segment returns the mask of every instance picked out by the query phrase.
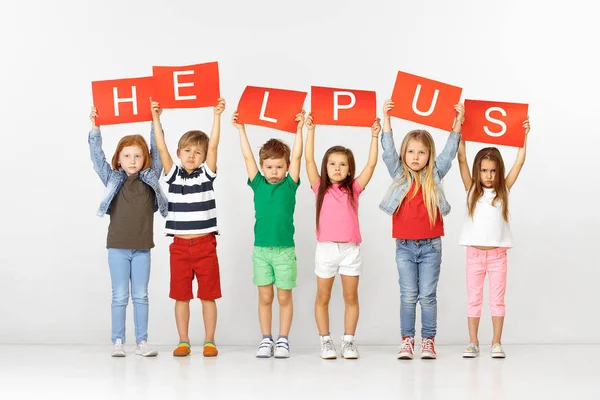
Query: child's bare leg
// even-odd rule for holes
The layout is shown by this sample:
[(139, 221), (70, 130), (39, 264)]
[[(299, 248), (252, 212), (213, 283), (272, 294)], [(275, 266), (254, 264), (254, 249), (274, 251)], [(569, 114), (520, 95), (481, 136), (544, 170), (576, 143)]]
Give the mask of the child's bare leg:
[(217, 318), (217, 309), (215, 300), (201, 300), (202, 306), (203, 318), (205, 330), (205, 343), (210, 342), (214, 343), (214, 337), (216, 328)]
[(258, 308), (259, 320), (261, 331), (263, 336), (271, 335), (272, 319), (272, 305), (274, 298), (273, 284), (269, 284), (271, 285), (258, 286)]
[(329, 306), (332, 288), (336, 276), (329, 278), (321, 278), (317, 276), (317, 292), (314, 309), (316, 322), (319, 334), (322, 335), (326, 335), (330, 333), (329, 326), (329, 314), (328, 310)]
[(290, 331), (292, 322), (293, 315), (293, 311), (292, 290), (284, 290), (277, 288), (277, 294), (279, 305), (280, 310), (279, 311), (280, 321), (279, 336), (285, 336), (287, 337)]
[(188, 333), (189, 325), (190, 313), (189, 300), (184, 301), (176, 300), (175, 305), (175, 312), (176, 324), (179, 336), (180, 342), (189, 342), (189, 337)]

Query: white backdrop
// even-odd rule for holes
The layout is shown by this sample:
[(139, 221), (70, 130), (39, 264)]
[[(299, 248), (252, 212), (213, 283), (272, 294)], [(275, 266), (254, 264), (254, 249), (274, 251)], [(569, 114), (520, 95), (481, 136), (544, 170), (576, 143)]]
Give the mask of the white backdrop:
[[(251, 266), (253, 207), (236, 131), (228, 121), (246, 84), (309, 91), (311, 85), (376, 90), (379, 109), (391, 92), (398, 69), (463, 87), (463, 98), (530, 103), (531, 130), (526, 164), (511, 196), (512, 224), (516, 245), (510, 252), (505, 343), (600, 343), (597, 288), (600, 274), (596, 240), (600, 226), (596, 201), (600, 196), (597, 181), (599, 137), (597, 133), (600, 64), (595, 57), (600, 30), (588, 1), (521, 1), (485, 2), (474, 0), (408, 2), (388, 1), (221, 1), (48, 1), (7, 2), (1, 13), (2, 54), (0, 96), (3, 131), (0, 157), (4, 183), (0, 198), (2, 217), (0, 236), (0, 343), (110, 343), (110, 282), (105, 244), (108, 219), (94, 216), (105, 189), (91, 167), (87, 144), (92, 81), (151, 75), (153, 65), (182, 65), (219, 60), (222, 96), (229, 102), (223, 118), (216, 187), (221, 235), (218, 240), (223, 296), (219, 301), (218, 344), (255, 344), (260, 338)], [(361, 311), (357, 339), (361, 344), (399, 344), (399, 293), (390, 218), (377, 207), (391, 180), (380, 157), (374, 177), (361, 198), (360, 217), (363, 236), (364, 271), (359, 288)], [(442, 270), (438, 294), (438, 344), (466, 344), (464, 250), (457, 243), (464, 212), (465, 198), (456, 162), (443, 184), (453, 209), (445, 221)], [(297, 344), (317, 344), (313, 307), (316, 286), (313, 270), (314, 243), (314, 198), (303, 166), (295, 216), (297, 253), (299, 269), (291, 341)], [(168, 239), (163, 236), (164, 219), (156, 213), (150, 294), (150, 343), (175, 344), (177, 340), (172, 301), (169, 297)], [(317, 127), (316, 159), (331, 145), (342, 144), (353, 149), (360, 169), (366, 161), (370, 134), (367, 128)], [(210, 130), (212, 108), (189, 110), (165, 110), (163, 120), (172, 153), (181, 134), (191, 128)], [(149, 140), (149, 123), (103, 127), (104, 148), (109, 158), (121, 136), (140, 132)], [(343, 303), (338, 279), (331, 302), (331, 331), (336, 337), (342, 333)], [(292, 134), (250, 126), (246, 127), (254, 150), (272, 136), (293, 143)], [(193, 301), (190, 335), (194, 344), (204, 339), (200, 303)], [(415, 124), (393, 118), (396, 145)], [(485, 343), (492, 337), (486, 304), (480, 338)], [(514, 160), (516, 148), (501, 148), (508, 169)], [(447, 134), (431, 128), (439, 152)], [(128, 340), (133, 343), (131, 303), (128, 309)], [(470, 162), (481, 145), (468, 145)]]

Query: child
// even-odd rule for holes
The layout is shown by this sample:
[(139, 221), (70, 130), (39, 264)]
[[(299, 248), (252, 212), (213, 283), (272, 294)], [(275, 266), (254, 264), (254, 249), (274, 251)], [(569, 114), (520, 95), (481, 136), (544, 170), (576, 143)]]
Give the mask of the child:
[(100, 129), (96, 123), (97, 111), (93, 106), (90, 116), (92, 126), (88, 140), (94, 169), (108, 190), (107, 194), (101, 204), (96, 215), (110, 214), (110, 220), (107, 238), (108, 258), (112, 289), (112, 302), (111, 306), (113, 357), (126, 357), (124, 346), (125, 342), (126, 309), (130, 293), (131, 280), (131, 296), (134, 309), (134, 319), (136, 342), (135, 354), (146, 357), (157, 355), (157, 351), (147, 345), (148, 313), (148, 287), (150, 272), (150, 249), (154, 247), (153, 238), (154, 212), (158, 210), (165, 218), (167, 214), (167, 200), (158, 184), (162, 166), (156, 150), (155, 142), (151, 135), (151, 151), (141, 135), (131, 135), (123, 137), (118, 143), (111, 165), (107, 163), (102, 147), (102, 141)]
[[(278, 139), (270, 139), (261, 148), (259, 153), (260, 167), (264, 175), (260, 174), (247, 137), (244, 125), (237, 122), (238, 118), (237, 110), (233, 115), (232, 122), (240, 133), (240, 143), (248, 175), (248, 184), (254, 191), (255, 223), (254, 230), (255, 238), (252, 258), (254, 275), (253, 282), (258, 287), (259, 321), (263, 337), (256, 354), (256, 358), (288, 358), (290, 354), (288, 338), (293, 316), (292, 290), (296, 285), (297, 270), (294, 239), (294, 228), (293, 217), (296, 200), (296, 192), (299, 185), (300, 165), (303, 144), (302, 133), (304, 110), (294, 118), (298, 122), (296, 135), (290, 161), (290, 148)], [(277, 297), (280, 309), (280, 324), (278, 341), (274, 343), (271, 332), (272, 314), (272, 305), (274, 297), (273, 285), (277, 286)]]
[(197, 130), (188, 131), (180, 139), (178, 143), (177, 155), (182, 165), (175, 165), (168, 151), (160, 121), (161, 110), (158, 103), (151, 100), (156, 143), (165, 172), (163, 179), (168, 186), (168, 213), (166, 225), (166, 235), (175, 237), (170, 247), (170, 297), (175, 300), (175, 316), (179, 339), (179, 344), (173, 352), (174, 356), (182, 357), (190, 354), (191, 348), (188, 334), (190, 314), (189, 301), (193, 299), (192, 284), (195, 275), (198, 283), (197, 297), (201, 299), (205, 333), (203, 352), (204, 357), (215, 357), (218, 353), (214, 340), (217, 318), (217, 309), (215, 300), (221, 297), (219, 265), (216, 249), (217, 216), (213, 184), (217, 174), (217, 153), (220, 136), (220, 118), (225, 108), (225, 99), (219, 98), (218, 103), (214, 108), (214, 117), (210, 139), (204, 132)]
[(367, 164), (359, 176), (355, 179), (355, 160), (351, 150), (341, 146), (334, 146), (328, 149), (322, 159), (320, 176), (314, 158), (314, 144), (315, 126), (312, 117), (309, 113), (306, 122), (308, 130), (305, 155), (307, 172), (311, 187), (316, 196), (316, 212), (317, 244), (315, 258), (315, 273), (317, 277), (317, 292), (315, 304), (315, 316), (321, 343), (321, 359), (336, 359), (336, 352), (329, 330), (329, 315), (328, 310), (333, 282), (338, 271), (341, 277), (345, 307), (344, 322), (344, 333), (341, 344), (341, 357), (347, 359), (357, 359), (360, 355), (354, 342), (354, 337), (359, 315), (358, 292), (358, 285), (362, 262), (360, 251), (361, 237), (358, 216), (358, 203), (359, 197), (372, 177), (377, 163), (378, 149), (378, 139), (381, 128), (379, 118), (371, 126), (371, 139)]
[[(468, 299), (467, 315), (470, 343), (462, 354), (466, 358), (473, 358), (479, 356), (478, 330), (483, 299), (483, 288), (486, 272), (489, 276), (490, 296), (489, 301), (493, 327), (491, 358), (502, 358), (506, 356), (501, 344), (501, 338), (505, 313), (504, 297), (506, 288), (507, 264), (507, 249), (513, 246), (509, 224), (508, 195), (519, 175), (524, 163), (526, 154), (526, 136), (524, 146), (519, 149), (515, 163), (506, 177), (503, 159), (498, 149), (494, 147), (488, 147), (481, 150), (476, 154), (471, 175), (467, 162), (464, 140), (460, 142), (458, 157), (461, 175), (467, 194), (467, 209), (459, 243), (467, 248), (466, 263), (466, 276)], [(530, 130), (529, 119), (522, 123), (527, 136)]]
[(396, 261), (398, 270), (401, 299), (400, 318), (401, 322), (402, 344), (397, 355), (398, 359), (413, 359), (414, 353), (415, 318), (417, 300), (420, 304), (422, 325), (421, 358), (434, 360), (437, 356), (434, 348), (437, 322), (437, 300), (436, 295), (441, 263), (441, 237), (444, 233), (443, 219), (450, 211), (450, 206), (446, 200), (440, 180), (447, 174), (458, 149), (464, 110), (463, 104), (453, 105), (457, 115), (451, 132), (444, 149), (436, 159), (435, 144), (430, 134), (424, 130), (413, 130), (407, 134), (401, 144), (399, 156), (395, 148), (389, 112), (395, 105), (390, 99), (384, 103), (384, 126), (382, 135), (383, 159), (391, 176), (394, 180), (380, 205), (381, 210), (392, 216), (392, 234), (396, 241)]

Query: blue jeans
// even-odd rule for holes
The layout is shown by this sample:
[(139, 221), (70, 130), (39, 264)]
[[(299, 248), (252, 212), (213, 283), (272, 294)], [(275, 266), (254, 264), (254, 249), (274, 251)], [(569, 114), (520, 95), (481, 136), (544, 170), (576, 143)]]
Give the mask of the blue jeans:
[(422, 327), (421, 334), (422, 338), (432, 338), (436, 337), (437, 321), (437, 299), (436, 295), (441, 265), (441, 238), (437, 237), (432, 239), (412, 240), (396, 239), (396, 260), (399, 277), (400, 295), (401, 304), (400, 311), (401, 331), (402, 337), (409, 336), (414, 338), (415, 332), (416, 304), (418, 300), (421, 306), (421, 315)]
[(108, 248), (108, 258), (112, 287), (112, 302), (111, 307), (112, 329), (111, 339), (113, 343), (119, 338), (125, 344), (125, 335), (126, 310), (130, 293), (130, 280), (131, 282), (131, 294), (134, 311), (134, 321), (136, 342), (147, 341), (148, 313), (148, 287), (150, 272), (150, 250), (137, 250)]

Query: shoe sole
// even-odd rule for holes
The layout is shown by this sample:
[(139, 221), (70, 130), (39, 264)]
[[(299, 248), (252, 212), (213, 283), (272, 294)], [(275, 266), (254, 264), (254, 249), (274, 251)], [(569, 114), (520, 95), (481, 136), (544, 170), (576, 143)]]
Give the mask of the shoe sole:
[(184, 354), (175, 354), (174, 352), (173, 356), (176, 357), (185, 357), (189, 356), (190, 353)]
[(506, 358), (506, 355), (504, 354), (496, 355), (492, 354), (491, 357), (494, 358)]
[(465, 353), (463, 353), (462, 357), (465, 358), (475, 358), (479, 356), (479, 354)]
[(267, 359), (273, 357), (273, 355), (256, 355), (256, 358), (265, 359)]
[(436, 355), (432, 355), (428, 354), (426, 355), (421, 355), (421, 359), (437, 359), (437, 356)]
[(285, 359), (290, 358), (289, 354), (288, 356), (274, 356), (274, 358), (279, 359)]
[(350, 360), (357, 359), (360, 357), (358, 356), (354, 356), (344, 357), (342, 354), (341, 357), (342, 359), (346, 359)]
[(402, 360), (411, 360), (415, 357), (414, 356), (406, 355), (401, 355), (397, 356), (397, 359)]
[(326, 360), (332, 360), (337, 359), (337, 356), (331, 356), (325, 357), (321, 356), (321, 359)]
[(144, 357), (156, 357), (157, 355), (157, 353), (153, 353), (147, 354), (137, 353), (137, 352), (134, 354)]
[(126, 356), (125, 354), (111, 354), (111, 357), (116, 358), (122, 358)]

